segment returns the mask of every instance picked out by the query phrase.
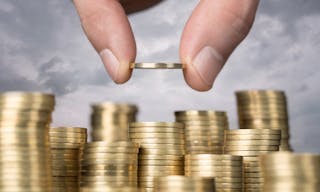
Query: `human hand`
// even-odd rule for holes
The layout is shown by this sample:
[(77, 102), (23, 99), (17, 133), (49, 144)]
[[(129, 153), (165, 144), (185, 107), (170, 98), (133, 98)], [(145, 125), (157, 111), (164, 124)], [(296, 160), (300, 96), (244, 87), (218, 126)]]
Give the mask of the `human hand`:
[[(186, 25), (181, 38), (180, 51), (180, 58), (182, 63), (185, 64), (184, 75), (187, 84), (192, 88), (199, 91), (207, 91), (213, 86), (214, 80), (233, 51), (247, 35), (253, 23), (259, 0), (201, 0), (194, 10)], [(118, 0), (74, 0), (75, 5), (80, 16), (83, 28), (89, 40), (100, 55), (103, 62), (109, 74), (115, 83), (123, 83), (129, 80), (132, 71), (129, 67), (130, 63), (134, 62), (136, 55), (136, 46), (135, 39), (125, 12)], [(139, 6), (143, 5), (144, 0), (137, 0), (134, 5)], [(126, 7), (130, 10), (130, 6)]]

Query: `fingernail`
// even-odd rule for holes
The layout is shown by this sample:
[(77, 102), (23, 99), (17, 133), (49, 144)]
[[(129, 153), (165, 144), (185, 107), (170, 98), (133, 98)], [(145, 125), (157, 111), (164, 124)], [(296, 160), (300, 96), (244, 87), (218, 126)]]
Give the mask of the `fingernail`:
[(208, 86), (212, 87), (214, 81), (216, 77), (222, 68), (224, 61), (223, 57), (213, 48), (209, 46), (206, 46), (200, 51), (194, 59), (192, 63), (193, 66), (197, 71), (204, 83)]
[(116, 82), (117, 80), (119, 68), (120, 64), (118, 60), (112, 52), (112, 51), (108, 49), (105, 49), (100, 52), (100, 56), (103, 62), (108, 73), (113, 80), (114, 81)]

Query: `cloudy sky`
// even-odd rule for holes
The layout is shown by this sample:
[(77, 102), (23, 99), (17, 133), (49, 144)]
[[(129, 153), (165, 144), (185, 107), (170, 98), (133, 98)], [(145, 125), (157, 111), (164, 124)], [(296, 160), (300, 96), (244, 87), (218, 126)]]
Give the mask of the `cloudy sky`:
[[(90, 104), (103, 101), (131, 102), (140, 106), (139, 120), (146, 121), (173, 121), (173, 110), (204, 109), (224, 110), (228, 112), (232, 129), (237, 127), (236, 105), (234, 91), (245, 89), (285, 89), (289, 102), (291, 133), (291, 142), (294, 148), (298, 151), (320, 152), (320, 62), (320, 0), (262, 0), (258, 12), (254, 26), (249, 36), (237, 49), (231, 57), (217, 80), (213, 89), (209, 92), (201, 93), (191, 90), (185, 83), (181, 71), (135, 71), (130, 81), (124, 85), (115, 85), (107, 75), (100, 60), (83, 33), (75, 9), (70, 1), (52, 0), (48, 1), (38, 0), (27, 1), (21, 0), (0, 0), (0, 91), (18, 90), (27, 91), (43, 91), (56, 93), (57, 99), (57, 105), (54, 114), (54, 125), (77, 126), (89, 127)], [(141, 13), (130, 15), (130, 21), (136, 37), (138, 50), (137, 61), (178, 61), (178, 50), (180, 36), (184, 25), (193, 8), (197, 4), (197, 0), (184, 0), (183, 4), (177, 0), (168, 0), (158, 6)]]

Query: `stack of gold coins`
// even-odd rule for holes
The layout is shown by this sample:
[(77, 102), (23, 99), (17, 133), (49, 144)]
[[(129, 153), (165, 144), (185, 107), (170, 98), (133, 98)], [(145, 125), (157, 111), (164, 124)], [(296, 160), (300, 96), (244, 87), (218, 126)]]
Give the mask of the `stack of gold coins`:
[(111, 142), (101, 142), (95, 142), (87, 143), (84, 150), (84, 157), (81, 163), (81, 176), (80, 181), (81, 191), (89, 190), (92, 191), (99, 191), (105, 188), (114, 188), (129, 187), (136, 188), (137, 186), (138, 155), (139, 149), (139, 144), (127, 141)]
[(281, 130), (257, 129), (240, 129), (238, 130), (230, 130), (226, 131), (225, 136), (225, 140), (224, 153), (226, 154), (243, 156), (244, 174), (244, 188), (246, 192), (257, 191), (261, 191), (261, 187), (263, 183), (263, 180), (261, 174), (259, 162), (259, 155), (271, 152), (278, 151), (280, 143), (281, 137)]
[(0, 176), (1, 174), (0, 183), (1, 181), (0, 191), (11, 192), (52, 192), (51, 175), (51, 163), (50, 154), (49, 131), (48, 125), (51, 123), (51, 114), (54, 109), (55, 102), (54, 95), (38, 93), (12, 92), (4, 92), (0, 94)]
[(260, 160), (262, 173), (264, 179), (263, 192), (320, 192), (320, 154), (297, 154), (286, 152), (277, 152), (275, 153), (266, 154), (260, 156)]
[(282, 131), (281, 136), (281, 140), (280, 151), (292, 151), (289, 142), (289, 128), (287, 107), (287, 103), (285, 94), (283, 91), (265, 90), (253, 90), (251, 91), (240, 91), (236, 92), (237, 103), (240, 128), (243, 129), (274, 129)]
[(228, 129), (228, 120), (226, 112), (214, 111), (203, 111), (189, 110), (187, 111), (175, 111), (175, 118), (177, 122), (184, 123), (185, 127), (185, 146), (186, 154), (199, 154), (203, 153), (222, 154), (222, 150), (224, 139), (224, 131)]
[(92, 105), (92, 109), (91, 120), (92, 131), (91, 135), (92, 137), (92, 141), (106, 141), (110, 142), (117, 141), (128, 141), (128, 123), (136, 121), (136, 115), (139, 109), (134, 105), (129, 104), (111, 103), (100, 103), (98, 104)]
[(140, 144), (139, 161), (138, 179), (138, 183), (139, 187), (148, 191), (154, 191), (154, 178), (159, 176), (176, 175), (184, 175), (184, 157), (183, 159), (184, 151), (184, 131), (182, 123), (156, 122), (135, 122), (130, 124), (129, 129), (129, 135), (132, 141)]
[(69, 127), (58, 127), (56, 128), (51, 128), (49, 132), (50, 138), (50, 143), (52, 159), (52, 172), (53, 192), (58, 192), (62, 191), (69, 192), (74, 192), (79, 191), (80, 162), (81, 157), (82, 159), (83, 150), (84, 146), (87, 141), (87, 128)]
[(215, 179), (213, 178), (193, 177), (181, 176), (166, 176), (162, 177), (159, 177), (155, 179), (155, 191), (158, 192), (215, 192)]
[(210, 154), (189, 154), (185, 156), (185, 176), (215, 177), (215, 181), (216, 191), (219, 192), (229, 191), (238, 192), (243, 192), (243, 162), (241, 156), (226, 155)]

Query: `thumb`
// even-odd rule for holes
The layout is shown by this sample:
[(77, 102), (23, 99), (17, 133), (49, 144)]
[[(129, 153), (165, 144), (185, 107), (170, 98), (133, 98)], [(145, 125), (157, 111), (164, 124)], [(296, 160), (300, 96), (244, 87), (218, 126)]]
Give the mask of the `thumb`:
[(127, 17), (120, 3), (116, 0), (74, 0), (75, 5), (81, 20), (82, 26), (89, 40), (100, 55), (103, 62), (109, 74), (115, 83), (124, 83), (130, 78), (131, 72), (129, 64), (135, 60), (136, 52), (136, 47), (134, 37)]
[(180, 55), (182, 63), (186, 64), (184, 72), (185, 79), (188, 85), (192, 88), (199, 91), (207, 91), (213, 86), (213, 82), (228, 58), (237, 46), (247, 35), (253, 23), (259, 0), (201, 0), (193, 12), (185, 27), (181, 40), (180, 51)]

